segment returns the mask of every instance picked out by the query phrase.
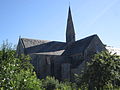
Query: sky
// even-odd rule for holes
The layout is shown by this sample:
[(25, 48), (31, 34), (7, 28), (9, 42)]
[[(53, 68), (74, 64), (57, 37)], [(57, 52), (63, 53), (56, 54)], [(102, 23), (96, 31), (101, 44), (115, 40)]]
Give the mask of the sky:
[(78, 40), (94, 34), (97, 34), (105, 45), (111, 46), (120, 48), (120, 0), (0, 0), (0, 44), (2, 44), (3, 40), (7, 40), (7, 38), (9, 42), (17, 45), (19, 38), (19, 37), (26, 38), (30, 38), (44, 40), (63, 41), (67, 40), (65, 38), (66, 27), (68, 14), (68, 8), (70, 4), (74, 24), (76, 35), (76, 39)]

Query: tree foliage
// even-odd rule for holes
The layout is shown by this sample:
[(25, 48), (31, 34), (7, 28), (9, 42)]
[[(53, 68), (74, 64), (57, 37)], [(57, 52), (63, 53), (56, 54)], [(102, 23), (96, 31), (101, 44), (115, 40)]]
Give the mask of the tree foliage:
[(53, 77), (51, 77), (47, 76), (46, 79), (42, 79), (42, 87), (46, 90), (74, 90), (78, 89), (76, 88), (76, 84), (69, 82), (61, 82), (56, 79)]
[(10, 43), (9, 45), (6, 41), (6, 43), (3, 43), (3, 44), (0, 51), (0, 89), (3, 90), (11, 90), (9, 89), (16, 90), (23, 90), (34, 89), (39, 90), (40, 88), (40, 83), (41, 83), (39, 79), (37, 79), (35, 72), (33, 70), (33, 66), (29, 63), (30, 59), (30, 57), (28, 56), (23, 55), (19, 56), (19, 59), (16, 55), (16, 54), (15, 50), (12, 49), (10, 45)]
[(78, 74), (77, 80), (77, 84), (78, 82), (79, 86), (85, 86), (92, 90), (94, 90), (96, 88), (97, 90), (105, 88), (109, 88), (118, 87), (119, 89), (120, 83), (120, 56), (118, 56), (115, 54), (111, 54), (110, 52), (106, 51), (99, 53), (94, 56), (91, 61), (87, 63), (87, 67), (84, 73), (85, 74), (79, 75)]

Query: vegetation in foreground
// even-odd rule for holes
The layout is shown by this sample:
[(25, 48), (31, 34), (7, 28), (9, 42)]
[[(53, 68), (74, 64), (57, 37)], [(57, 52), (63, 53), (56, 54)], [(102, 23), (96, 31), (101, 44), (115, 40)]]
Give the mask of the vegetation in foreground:
[(34, 68), (30, 63), (30, 59), (32, 59), (28, 56), (22, 55), (18, 57), (16, 54), (16, 52), (13, 48), (12, 49), (10, 44), (6, 42), (1, 45), (0, 54), (0, 90), (120, 90), (120, 56), (115, 55), (117, 54), (112, 54), (106, 51), (107, 52), (102, 52), (98, 54), (95, 55), (90, 62), (88, 62), (83, 74), (79, 75), (75, 75), (76, 77), (76, 79), (74, 83), (70, 82), (61, 82), (57, 80), (53, 77), (46, 77), (46, 79), (43, 79), (41, 80), (37, 78), (35, 72), (34, 73)]

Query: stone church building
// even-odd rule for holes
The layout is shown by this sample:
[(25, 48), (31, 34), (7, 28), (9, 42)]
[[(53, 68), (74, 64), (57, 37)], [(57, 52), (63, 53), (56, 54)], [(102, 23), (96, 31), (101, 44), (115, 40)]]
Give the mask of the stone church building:
[(32, 59), (31, 62), (35, 68), (36, 73), (39, 78), (44, 78), (47, 76), (53, 76), (58, 79), (61, 80), (72, 80), (75, 73), (78, 74), (79, 74), (84, 67), (86, 61), (90, 60), (90, 56), (101, 51), (106, 50), (104, 45), (100, 39), (97, 35), (92, 35), (82, 39), (75, 41), (75, 33), (73, 21), (70, 7), (69, 7), (67, 23), (66, 32), (66, 42), (53, 41), (41, 40), (32, 39), (24, 38), (19, 38), (19, 41), (17, 47), (17, 53), (20, 54), (26, 54), (30, 55)]

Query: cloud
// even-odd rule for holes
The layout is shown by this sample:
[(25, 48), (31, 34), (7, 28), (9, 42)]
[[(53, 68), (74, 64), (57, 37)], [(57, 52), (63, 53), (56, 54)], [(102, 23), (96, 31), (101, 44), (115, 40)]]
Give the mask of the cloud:
[(116, 4), (119, 0), (113, 0), (113, 2), (112, 2), (103, 9), (93, 20), (94, 21), (90, 21), (92, 22), (88, 24), (88, 26), (92, 26), (93, 24), (97, 22), (97, 20), (103, 16), (106, 12)]

